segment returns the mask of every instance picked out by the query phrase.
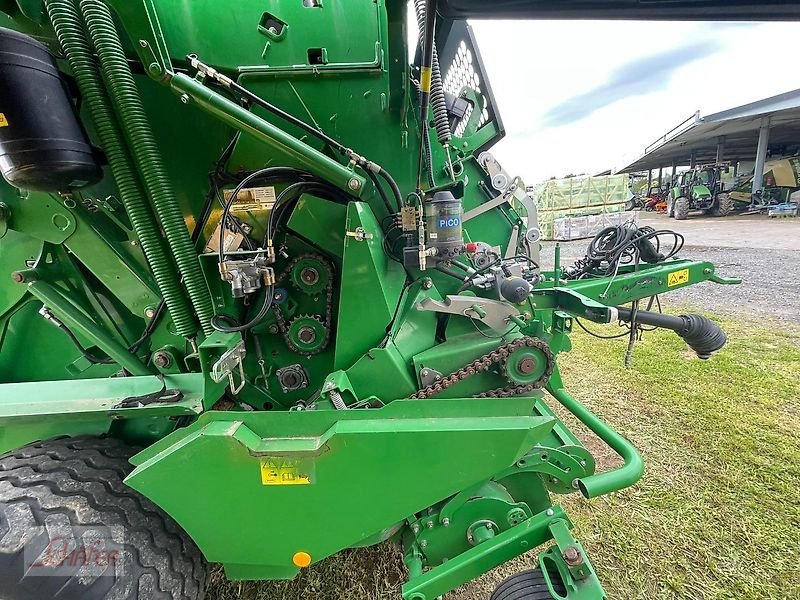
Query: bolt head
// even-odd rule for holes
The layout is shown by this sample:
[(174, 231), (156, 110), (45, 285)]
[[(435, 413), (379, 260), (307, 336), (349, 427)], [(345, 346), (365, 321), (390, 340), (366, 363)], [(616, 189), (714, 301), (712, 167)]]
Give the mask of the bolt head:
[(186, 94), (182, 94), (180, 97), (180, 101), (185, 104), (188, 104), (190, 99), (188, 95)]
[(11, 275), (13, 281), (17, 283), (23, 283), (25, 280), (24, 275), (20, 272), (13, 272)]
[(554, 515), (554, 511), (551, 509), (547, 509), (546, 514), (548, 517), (552, 517)]
[(448, 518), (444, 518), (442, 521), (442, 525), (445, 527), (449, 527), (450, 525), (450, 519)]
[(156, 352), (153, 357), (153, 362), (156, 367), (161, 368), (165, 368), (170, 366), (171, 360), (170, 356), (165, 352)]
[(358, 190), (361, 186), (361, 183), (356, 177), (352, 178), (348, 181), (348, 188), (354, 191)]
[(430, 529), (432, 529), (434, 526), (434, 522), (432, 521), (428, 521), (426, 524), (426, 526)]
[(148, 46), (148, 42), (145, 40), (139, 40), (139, 43), (142, 48), (146, 48)]
[(425, 548), (427, 545), (427, 540), (421, 540), (420, 542), (420, 546), (421, 548)]
[(565, 550), (562, 555), (565, 561), (570, 565), (577, 565), (582, 563), (583, 559), (580, 553), (577, 548), (573, 546), (568, 546)]
[(151, 319), (155, 316), (155, 311), (152, 307), (148, 307), (145, 311), (144, 315), (145, 313), (146, 318)]
[(433, 284), (432, 280), (426, 278), (423, 282), (422, 286), (424, 290), (428, 290), (432, 288)]
[(419, 525), (415, 523), (411, 527), (412, 531), (416, 534), (418, 533), (420, 529)]

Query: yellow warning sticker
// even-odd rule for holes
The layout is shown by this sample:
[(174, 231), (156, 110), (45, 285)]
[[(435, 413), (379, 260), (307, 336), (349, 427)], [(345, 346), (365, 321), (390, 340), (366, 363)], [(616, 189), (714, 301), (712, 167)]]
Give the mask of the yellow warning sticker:
[(5, 127), (9, 125), (9, 123), (6, 117), (3, 113), (0, 113), (0, 127)]
[(290, 459), (280, 458), (269, 458), (260, 460), (261, 481), (263, 485), (308, 485), (312, 483), (312, 474), (309, 468), (298, 461)]
[(672, 287), (685, 284), (689, 282), (690, 275), (689, 274), (689, 269), (683, 269), (669, 274), (668, 279), (668, 287)]

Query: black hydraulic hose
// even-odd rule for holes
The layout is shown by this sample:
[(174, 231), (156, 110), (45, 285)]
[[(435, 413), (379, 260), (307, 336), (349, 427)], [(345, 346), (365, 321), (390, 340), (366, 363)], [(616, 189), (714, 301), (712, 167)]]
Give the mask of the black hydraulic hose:
[(252, 103), (261, 107), (322, 141), (367, 171), (372, 171), (384, 178), (392, 190), (399, 208), (402, 204), (402, 195), (396, 182), (384, 168), (376, 163), (358, 155), (335, 139), (326, 134), (322, 130), (307, 123), (257, 95), (226, 76), (200, 62), (197, 56), (192, 54), (186, 57), (189, 64), (213, 76), (214, 80)]
[(384, 204), (387, 211), (387, 215), (392, 215), (395, 211), (392, 207), (386, 194), (375, 173), (374, 174), (371, 170), (367, 170), (367, 174), (374, 186), (378, 192)]
[[(448, 114), (438, 56), (438, 52), (434, 40), (432, 45), (431, 66), (431, 105), (434, 117), (434, 125), (439, 143), (443, 146), (448, 146), (453, 138), (449, 123)], [(425, 0), (413, 0), (421, 39), (424, 38), (427, 9)]]
[(248, 331), (258, 325), (266, 316), (272, 305), (274, 297), (274, 286), (268, 286), (265, 290), (265, 296), (261, 307), (255, 317), (245, 324), (241, 324), (234, 318), (225, 314), (217, 314), (212, 317), (211, 324), (215, 330), (225, 333), (235, 333)]
[(697, 354), (700, 359), (708, 359), (715, 352), (721, 349), (727, 341), (726, 334), (718, 325), (706, 317), (699, 315), (685, 315), (675, 316), (654, 312), (638, 310), (634, 311), (626, 307), (616, 307), (621, 321), (630, 321), (634, 316), (637, 323), (668, 329), (676, 332)]

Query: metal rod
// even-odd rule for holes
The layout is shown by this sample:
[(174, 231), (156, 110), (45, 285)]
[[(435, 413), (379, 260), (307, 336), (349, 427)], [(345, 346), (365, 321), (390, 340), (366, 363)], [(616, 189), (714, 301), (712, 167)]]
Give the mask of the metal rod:
[(89, 339), (111, 358), (121, 367), (133, 375), (150, 375), (154, 373), (146, 366), (124, 346), (99, 327), (78, 307), (55, 287), (43, 281), (34, 281), (28, 284), (28, 291), (39, 300), (72, 330), (80, 332)]
[(617, 491), (632, 485), (640, 479), (644, 471), (644, 464), (640, 455), (634, 446), (572, 396), (563, 388), (555, 388), (547, 387), (548, 391), (552, 396), (617, 453), (624, 461), (623, 466), (601, 473), (596, 474), (576, 480), (578, 487), (583, 495), (587, 498), (591, 498)]
[(187, 75), (177, 72), (171, 80), (170, 87), (180, 95), (185, 104), (192, 102), (200, 108), (241, 132), (252, 135), (275, 151), (284, 153), (297, 160), (300, 165), (351, 195), (361, 196), (365, 186), (364, 178), (326, 155), (231, 101)]

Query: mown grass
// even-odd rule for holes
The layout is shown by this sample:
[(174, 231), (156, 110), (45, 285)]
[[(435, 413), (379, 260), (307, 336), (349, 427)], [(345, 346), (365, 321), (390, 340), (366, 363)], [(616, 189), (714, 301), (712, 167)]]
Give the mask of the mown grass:
[[(765, 600), (800, 599), (800, 332), (771, 325), (726, 320), (722, 323), (731, 338), (727, 347), (710, 361), (695, 359), (676, 335), (666, 332), (648, 332), (636, 348), (631, 370), (622, 365), (626, 342), (598, 340), (580, 332), (574, 335), (575, 350), (560, 359), (564, 378), (571, 391), (638, 446), (648, 467), (642, 482), (620, 493), (589, 501), (573, 496), (562, 499), (611, 599)], [(294, 582), (228, 583), (216, 572), (210, 592), (211, 600), (261, 600), (283, 598), (396, 598), (404, 576), (398, 551), (388, 545), (373, 549), (349, 551), (311, 568)], [(449, 595), (450, 600), (485, 598), (498, 581), (509, 574), (534, 565), (531, 552)], [(614, 466), (615, 460), (589, 433), (584, 436), (604, 467)]]

